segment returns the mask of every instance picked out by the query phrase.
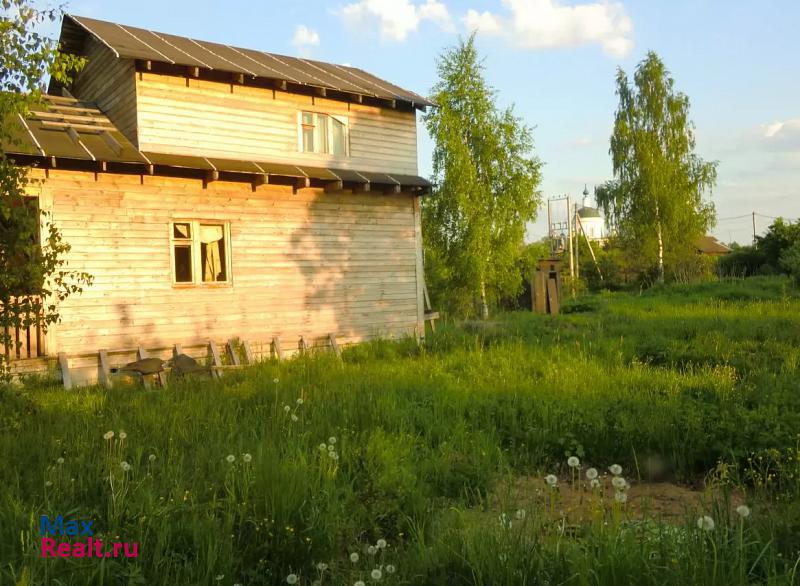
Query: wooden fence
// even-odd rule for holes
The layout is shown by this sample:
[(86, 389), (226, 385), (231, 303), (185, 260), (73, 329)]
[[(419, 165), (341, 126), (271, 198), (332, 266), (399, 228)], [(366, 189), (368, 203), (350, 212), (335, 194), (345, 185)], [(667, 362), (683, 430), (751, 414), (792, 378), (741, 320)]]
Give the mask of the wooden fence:
[[(0, 323), (4, 323), (4, 336), (0, 343), (0, 351), (5, 357), (7, 362), (15, 360), (42, 357), (46, 355), (45, 340), (44, 332), (39, 318), (42, 312), (42, 306), (40, 298), (22, 297), (13, 298), (7, 307), (0, 304)], [(12, 344), (6, 345), (3, 340), (10, 340)], [(11, 320), (12, 316), (22, 318)], [(16, 322), (15, 325), (8, 325), (12, 321)]]

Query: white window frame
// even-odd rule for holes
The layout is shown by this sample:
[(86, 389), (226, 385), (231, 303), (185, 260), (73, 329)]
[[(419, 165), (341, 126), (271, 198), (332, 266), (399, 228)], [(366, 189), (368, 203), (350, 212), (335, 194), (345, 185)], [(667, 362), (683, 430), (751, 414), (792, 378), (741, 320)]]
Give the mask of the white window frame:
[[(348, 117), (324, 112), (320, 112), (308, 110), (299, 110), (297, 114), (298, 142), (298, 151), (303, 154), (308, 154), (327, 155), (333, 157), (350, 157), (350, 130)], [(332, 152), (330, 140), (333, 135), (333, 121), (335, 120), (342, 124), (345, 130), (345, 151), (343, 155), (336, 155)], [(314, 122), (314, 151), (309, 151), (304, 150), (303, 136), (303, 114), (312, 114)], [(318, 120), (320, 116), (326, 116), (328, 143), (323, 151), (321, 147), (321, 142), (318, 130), (320, 125)]]
[[(192, 287), (226, 287), (233, 285), (231, 253), (230, 222), (221, 220), (205, 219), (198, 220), (182, 219), (171, 219), (168, 225), (170, 240), (170, 268), (172, 284), (175, 288)], [(226, 281), (213, 281), (207, 282), (202, 280), (202, 263), (201, 244), (199, 236), (201, 225), (219, 225), (223, 227)], [(190, 243), (192, 274), (192, 281), (176, 281), (175, 258), (175, 246)], [(191, 239), (175, 238), (174, 224), (190, 224)]]

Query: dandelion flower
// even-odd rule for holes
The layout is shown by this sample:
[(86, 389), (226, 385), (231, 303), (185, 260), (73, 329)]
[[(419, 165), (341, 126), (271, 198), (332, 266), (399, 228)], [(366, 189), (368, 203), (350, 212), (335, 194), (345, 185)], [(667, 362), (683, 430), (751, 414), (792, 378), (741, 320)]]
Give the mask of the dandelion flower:
[(52, 486), (52, 482), (48, 480), (48, 481), (45, 482), (45, 487), (49, 487)]
[(525, 509), (518, 509), (515, 514), (515, 515), (518, 520), (522, 520), (526, 517), (526, 513)]
[(327, 444), (323, 443), (320, 443), (318, 447), (319, 450), (323, 452), (327, 450)]
[(381, 580), (382, 576), (382, 572), (380, 569), (376, 568), (372, 570), (370, 575), (373, 580), (377, 581)]
[(619, 464), (614, 464), (609, 467), (609, 471), (614, 475), (617, 476), (621, 474), (622, 472), (622, 468)]
[(382, 539), (378, 539), (376, 543), (377, 548), (381, 549), (385, 549), (387, 545), (387, 544), (386, 540), (381, 538)]
[(338, 453), (333, 452), (332, 454), (331, 452), (331, 458), (334, 460), (338, 460), (339, 458), (339, 457)]
[(291, 409), (292, 408), (288, 405), (284, 405), (284, 411), (287, 413), (289, 413)]
[(353, 563), (357, 563), (359, 560), (359, 554), (355, 552), (354, 552), (350, 554), (350, 561)]
[(128, 462), (124, 461), (123, 460), (120, 464), (121, 469), (125, 472), (126, 472), (130, 471), (131, 467), (131, 466)]
[(234, 463), (236, 458), (235, 457), (233, 454), (231, 454), (226, 457), (226, 461), (231, 464)]
[(374, 556), (377, 552), (377, 548), (374, 546), (370, 545), (367, 549), (367, 553), (371, 556)]
[(697, 519), (697, 524), (698, 528), (704, 531), (708, 532), (713, 531), (715, 527), (715, 523), (712, 517), (708, 516), (703, 516)]
[(148, 457), (149, 462), (153, 463), (156, 459), (156, 455), (154, 454), (150, 454)]
[(586, 475), (587, 479), (591, 481), (592, 480), (597, 479), (598, 475), (598, 471), (595, 467), (591, 467), (586, 470)]
[(115, 434), (114, 433), (113, 431), (109, 430), (103, 436), (103, 437), (105, 440), (109, 440), (113, 438)]
[(359, 580), (354, 583), (354, 586), (365, 586), (365, 583), (361, 580)]
[(323, 572), (327, 570), (329, 565), (323, 562), (319, 562), (316, 567), (321, 572)]
[(388, 564), (385, 569), (386, 573), (389, 574), (394, 574), (396, 571), (396, 569), (394, 565), (390, 564)]
[(216, 581), (222, 581), (224, 578), (224, 574), (219, 574), (221, 575), (217, 575), (215, 578)]
[(335, 451), (329, 451), (328, 454), (331, 459), (336, 459), (337, 455)]
[(622, 504), (624, 504), (627, 500), (627, 494), (624, 492), (617, 492), (614, 497), (616, 501)]
[(545, 481), (549, 487), (554, 488), (556, 487), (558, 480), (556, 476), (552, 474), (550, 474), (545, 477)]
[(298, 398), (296, 401), (297, 405), (303, 405), (304, 401), (304, 399), (302, 398)]
[(298, 420), (298, 416), (294, 414), (291, 415), (291, 419), (293, 422), (297, 422)]
[(332, 436), (328, 438), (328, 443), (330, 444), (334, 444), (337, 442), (337, 438), (334, 436)]
[(295, 574), (289, 574), (286, 578), (286, 582), (289, 584), (294, 585), (292, 584), (297, 584), (298, 580), (298, 576)]
[(119, 435), (119, 439), (123, 440), (127, 438), (127, 435), (125, 431), (120, 431)]
[(273, 379), (274, 384), (278, 384), (279, 383), (279, 379), (277, 377)]
[(335, 446), (332, 444), (328, 445), (327, 446), (327, 450), (331, 452), (335, 451)]
[(64, 464), (64, 460), (65, 461), (63, 457), (60, 457), (56, 460), (57, 464), (61, 465)]
[(627, 487), (627, 483), (625, 479), (623, 477), (619, 476), (614, 476), (616, 477), (612, 478), (612, 483), (613, 487), (619, 490), (623, 490)]
[(746, 505), (742, 504), (743, 505), (739, 505), (736, 509), (736, 513), (742, 518), (746, 518), (750, 516), (751, 512), (750, 508)]
[(590, 481), (590, 487), (594, 489), (599, 488), (600, 484), (600, 481), (596, 478), (595, 478)]
[(567, 459), (568, 466), (572, 468), (576, 468), (580, 467), (580, 462), (579, 458), (575, 456), (572, 456)]
[(252, 458), (252, 455), (248, 453), (245, 453), (243, 456), (243, 460), (246, 464), (247, 463), (251, 462)]

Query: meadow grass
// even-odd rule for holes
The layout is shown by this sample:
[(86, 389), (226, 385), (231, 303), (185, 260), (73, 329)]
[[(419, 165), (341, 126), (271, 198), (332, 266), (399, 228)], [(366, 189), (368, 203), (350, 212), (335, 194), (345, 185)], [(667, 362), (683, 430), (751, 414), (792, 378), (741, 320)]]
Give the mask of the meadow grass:
[[(692, 286), (658, 288), (643, 293), (596, 295), (567, 302), (560, 318), (513, 312), (489, 321), (446, 324), (420, 348), (413, 340), (381, 341), (346, 349), (341, 360), (328, 355), (265, 363), (212, 380), (172, 381), (168, 392), (131, 387), (67, 391), (42, 383), (0, 391), (0, 584), (263, 584), (296, 583), (483, 584), (800, 584), (800, 298), (787, 280), (762, 278)], [(510, 479), (555, 474), (561, 485), (576, 482), (566, 461), (570, 455), (603, 471), (614, 462), (631, 482), (663, 481), (716, 487), (700, 511), (714, 520), (714, 530), (699, 529), (695, 510), (679, 521), (630, 514), (626, 504), (615, 503), (574, 524), (559, 511), (560, 487), (546, 492), (521, 513), (511, 501), (499, 517), (491, 500)], [(39, 553), (39, 515), (93, 519), (97, 538), (139, 543), (138, 558), (44, 560)], [(740, 518), (728, 500), (734, 497), (752, 508), (750, 517)]]

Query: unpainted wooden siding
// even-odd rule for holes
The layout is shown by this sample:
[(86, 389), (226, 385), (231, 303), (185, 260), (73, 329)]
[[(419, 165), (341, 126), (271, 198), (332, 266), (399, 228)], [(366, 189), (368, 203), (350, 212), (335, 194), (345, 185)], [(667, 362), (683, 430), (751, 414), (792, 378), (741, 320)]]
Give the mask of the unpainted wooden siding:
[(136, 128), (137, 124), (136, 77), (133, 60), (118, 59), (108, 48), (92, 37), (88, 37), (86, 51), (86, 64), (82, 71), (77, 75), (70, 91), (78, 99), (94, 102), (133, 144), (137, 145)]
[[(413, 334), (419, 323), (419, 236), (413, 196), (405, 195), (326, 193), (309, 188), (293, 194), (291, 188), (263, 185), (254, 192), (248, 184), (215, 182), (203, 190), (200, 180), (51, 170), (41, 189), (40, 199), (72, 248), (68, 256), (70, 269), (89, 272), (95, 282), (81, 294), (71, 297), (61, 305), (62, 322), (49, 332), (48, 353), (78, 354), (106, 349), (167, 346), (233, 338), (268, 341), (279, 335), (284, 351), (296, 349), (301, 334), (311, 341), (335, 333), (340, 344), (377, 337)], [(229, 221), (233, 284), (182, 288), (173, 285), (170, 249), (170, 221), (187, 219)]]
[[(245, 160), (256, 160), (402, 174), (417, 175), (417, 146), (416, 117), (414, 113), (238, 85), (140, 72), (136, 76), (136, 85), (139, 145), (142, 151)], [(301, 110), (347, 116), (350, 128), (350, 157), (299, 153), (297, 112)]]

